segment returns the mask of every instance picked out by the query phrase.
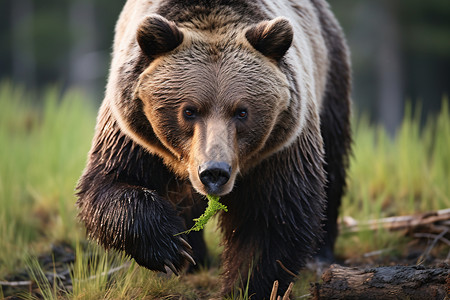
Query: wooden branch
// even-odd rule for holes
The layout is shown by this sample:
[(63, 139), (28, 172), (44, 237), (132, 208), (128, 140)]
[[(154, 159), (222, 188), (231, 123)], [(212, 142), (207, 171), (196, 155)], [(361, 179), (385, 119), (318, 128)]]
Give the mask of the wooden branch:
[(14, 282), (6, 281), (0, 281), (0, 286), (8, 286), (12, 287), (25, 286), (29, 286), (33, 284), (33, 282), (31, 281), (12, 281)]
[(323, 283), (315, 283), (310, 290), (314, 300), (327, 299), (387, 299), (416, 299), (420, 300), (429, 299), (445, 299), (450, 293), (450, 271), (449, 267), (433, 269), (429, 269), (419, 266), (404, 266), (384, 267), (363, 269), (343, 267), (338, 265), (332, 265), (322, 276)]
[(430, 212), (418, 215), (398, 216), (380, 219), (372, 220), (363, 223), (359, 222), (354, 219), (350, 217), (344, 217), (343, 222), (340, 223), (341, 229), (345, 232), (357, 232), (363, 230), (375, 230), (382, 228), (389, 230), (400, 230), (409, 229), (420, 226), (424, 226), (434, 224), (439, 222), (446, 223), (450, 222), (450, 208), (433, 212)]
[(444, 231), (442, 231), (444, 232), (438, 235), (426, 233), (418, 233), (414, 234), (414, 237), (421, 238), (425, 238), (432, 239), (436, 241), (438, 241), (438, 240), (444, 243), (450, 247), (450, 240), (447, 239), (442, 236), (448, 232)]
[(131, 263), (130, 261), (129, 261), (117, 267), (113, 268), (112, 268), (107, 272), (102, 272), (101, 274), (97, 275), (93, 275), (86, 279), (76, 279), (75, 277), (74, 281), (78, 281), (81, 282), (87, 281), (94, 280), (100, 277), (107, 276), (109, 276), (116, 272), (117, 272), (125, 268), (126, 268), (130, 267)]
[(291, 282), (282, 299), (281, 296), (278, 296), (278, 292), (279, 282), (277, 281), (275, 281), (273, 285), (272, 291), (269, 299), (272, 300), (289, 300), (290, 298), (290, 294), (292, 291), (293, 286), (293, 282)]

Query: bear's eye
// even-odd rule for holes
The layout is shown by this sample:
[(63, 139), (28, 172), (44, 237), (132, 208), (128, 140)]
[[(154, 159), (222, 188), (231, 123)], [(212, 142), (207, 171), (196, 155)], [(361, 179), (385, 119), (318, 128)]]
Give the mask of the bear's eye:
[(196, 114), (196, 113), (195, 109), (190, 108), (186, 108), (183, 113), (186, 118), (194, 118)]
[(241, 109), (237, 111), (236, 116), (239, 119), (243, 119), (247, 118), (248, 114), (247, 110), (243, 109)]

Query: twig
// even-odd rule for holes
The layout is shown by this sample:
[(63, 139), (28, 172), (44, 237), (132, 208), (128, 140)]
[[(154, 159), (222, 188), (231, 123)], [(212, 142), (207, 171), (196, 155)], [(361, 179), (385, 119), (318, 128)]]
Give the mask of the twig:
[(55, 273), (45, 272), (45, 274), (44, 274), (50, 282), (54, 280), (54, 279), (58, 279), (64, 281), (68, 278), (65, 276), (70, 274), (70, 270), (68, 269), (64, 271), (60, 273)]
[(31, 281), (16, 281), (12, 282), (4, 281), (0, 281), (0, 286), (9, 286), (13, 287), (20, 286), (27, 286), (32, 285), (33, 282)]
[(276, 300), (277, 296), (277, 294), (279, 283), (278, 281), (275, 281), (273, 285), (272, 291), (270, 296), (270, 300)]
[(392, 250), (392, 248), (385, 248), (387, 249), (382, 249), (369, 252), (364, 254), (363, 257), (366, 258), (374, 256), (382, 255), (382, 254)]
[(294, 282), (291, 282), (282, 299), (283, 300), (287, 300), (291, 299), (289, 297), (292, 290), (294, 284), (292, 283)]
[(278, 294), (278, 292), (279, 282), (276, 280), (273, 285), (272, 291), (269, 299), (272, 300), (289, 300), (290, 298), (290, 294), (292, 290), (294, 284), (292, 281), (289, 285), (288, 288), (285, 293), (283, 297), (281, 299), (281, 296), (277, 296)]
[(127, 262), (122, 265), (111, 269), (107, 272), (102, 272), (101, 274), (97, 275), (93, 275), (86, 279), (73, 279), (76, 281), (82, 282), (96, 279), (99, 277), (108, 276), (112, 275), (112, 274), (130, 266), (131, 264), (131, 262)]
[(438, 235), (427, 233), (418, 233), (414, 234), (414, 237), (420, 238), (437, 239), (446, 244), (449, 246), (450, 246), (450, 240), (449, 240), (442, 236), (444, 236), (448, 230), (446, 231), (444, 231), (444, 235), (441, 236), (442, 233)]
[(298, 276), (294, 273), (285, 267), (283, 263), (279, 260), (276, 260), (276, 262), (280, 265), (282, 269), (288, 273), (290, 275), (296, 278), (298, 278)]
[[(417, 262), (417, 264), (422, 264), (426, 259), (431, 251), (435, 246), (438, 240), (442, 240), (443, 239), (447, 241), (448, 243), (446, 244), (450, 245), (450, 241), (444, 238), (445, 234), (449, 231), (448, 227), (447, 229), (443, 230), (439, 235), (427, 234), (426, 233), (427, 237), (433, 236), (434, 239), (432, 243), (419, 258)], [(417, 236), (418, 234), (414, 235)]]

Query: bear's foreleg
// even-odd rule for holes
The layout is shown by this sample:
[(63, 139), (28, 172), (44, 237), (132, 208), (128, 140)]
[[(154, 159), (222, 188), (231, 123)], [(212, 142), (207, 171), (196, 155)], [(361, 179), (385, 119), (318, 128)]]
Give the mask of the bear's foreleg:
[(245, 290), (248, 284), (250, 294), (255, 299), (268, 298), (274, 281), (279, 280), (279, 294), (283, 294), (294, 277), (314, 252), (322, 234), (321, 223), (325, 206), (325, 173), (323, 169), (323, 157), (320, 135), (316, 132), (316, 138), (306, 132), (296, 143), (267, 159), (239, 179), (233, 192), (223, 203), (228, 206), (229, 212), (221, 214), (221, 224), (224, 231), (224, 250), (223, 257), (224, 279), (224, 293), (232, 293), (236, 285)]
[(107, 249), (111, 248), (124, 251), (135, 259), (137, 263), (150, 269), (165, 272), (166, 266), (176, 273), (181, 270), (186, 261), (194, 262), (191, 256), (191, 248), (185, 240), (185, 235), (176, 235), (185, 230), (183, 222), (172, 203), (160, 196), (164, 191), (171, 175), (159, 159), (145, 151), (126, 136), (121, 133), (116, 124), (106, 122), (103, 130), (97, 132), (90, 155), (88, 165), (77, 186), (79, 217), (85, 224), (89, 237), (99, 242)]

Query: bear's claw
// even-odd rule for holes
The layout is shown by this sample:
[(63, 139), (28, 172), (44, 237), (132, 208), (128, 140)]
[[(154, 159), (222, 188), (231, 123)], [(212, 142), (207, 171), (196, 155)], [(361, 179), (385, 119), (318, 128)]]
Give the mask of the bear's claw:
[(191, 264), (196, 265), (196, 263), (194, 259), (193, 259), (191, 255), (190, 255), (185, 251), (183, 250), (179, 253), (188, 260)]
[(177, 276), (179, 276), (178, 270), (175, 267), (170, 261), (166, 260), (163, 262), (165, 262), (166, 268), (168, 268)]
[(180, 237), (179, 239), (183, 245), (187, 248), (191, 250), (193, 249), (191, 245), (184, 239)]

